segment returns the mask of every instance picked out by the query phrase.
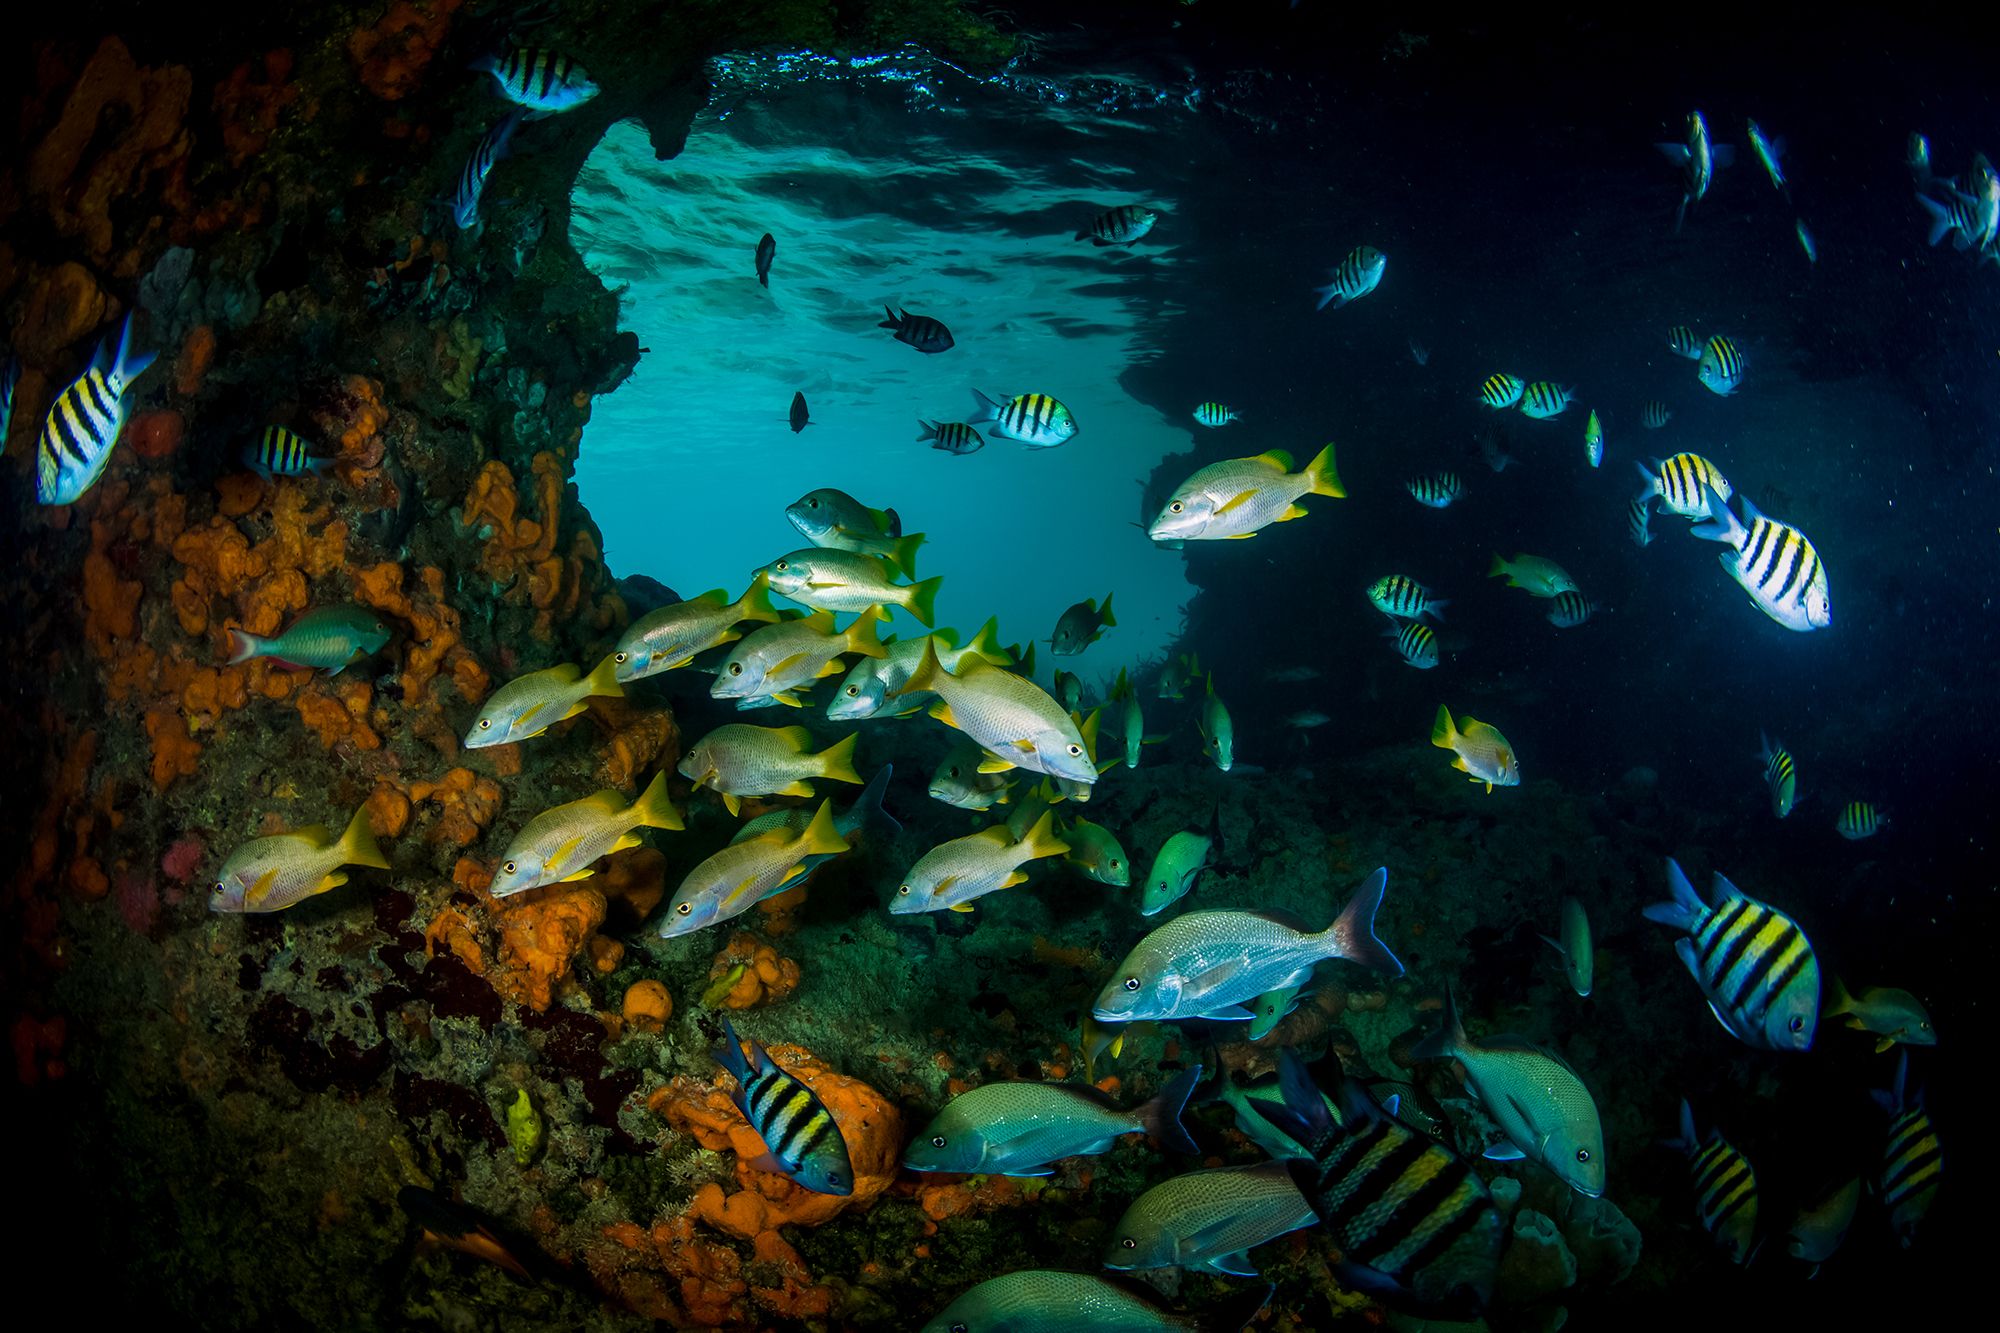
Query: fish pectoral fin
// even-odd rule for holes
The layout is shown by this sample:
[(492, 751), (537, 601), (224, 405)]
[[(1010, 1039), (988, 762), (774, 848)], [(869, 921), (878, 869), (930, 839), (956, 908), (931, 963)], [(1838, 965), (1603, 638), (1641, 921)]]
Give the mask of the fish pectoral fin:
[(1018, 767), (1014, 762), (988, 752), (987, 757), (982, 759), (977, 770), (980, 774), (990, 774), (1008, 771)]
[(1486, 1159), (1496, 1161), (1511, 1161), (1525, 1159), (1526, 1153), (1511, 1141), (1503, 1140), (1488, 1147), (1482, 1154)]
[(590, 878), (595, 875), (594, 862), (568, 875), (561, 877), (558, 882), (565, 883), (575, 882)]
[(1009, 874), (1002, 883), (1002, 888), (1012, 887), (1027, 881), (1029, 877), (1026, 872), (1018, 869)]
[(1225, 1274), (1254, 1277), (1258, 1275), (1258, 1271), (1249, 1259), (1247, 1251), (1239, 1251), (1212, 1257), (1202, 1265), (1211, 1271)]
[(944, 725), (954, 729), (961, 729), (949, 704), (940, 698), (929, 707), (930, 715)]
[(778, 790), (773, 794), (784, 796), (809, 797), (814, 795), (814, 789), (807, 780), (799, 779), (788, 784)]
[(1256, 487), (1238, 493), (1212, 510), (1215, 517), (1220, 517), (1252, 500), (1260, 492)]
[(1305, 516), (1310, 512), (1296, 502), (1289, 505), (1278, 517), (1276, 521), (1282, 522), (1294, 520)]
[(952, 905), (948, 910), (959, 913), (970, 913), (974, 911), (974, 904), (969, 903), (960, 903)]
[(1251, 1010), (1240, 1004), (1231, 1004), (1195, 1016), (1213, 1021), (1238, 1021), (1254, 1019), (1255, 1015)]
[(798, 708), (805, 707), (804, 702), (795, 690), (785, 690), (771, 696), (776, 702), (789, 707)]
[(847, 669), (845, 663), (839, 658), (835, 658), (828, 661), (815, 675), (814, 679), (820, 679), (828, 676), (842, 673)]
[(608, 854), (632, 849), (643, 845), (643, 840), (637, 832), (628, 832), (614, 842), (608, 850)]
[(312, 890), (313, 894), (323, 893), (348, 882), (348, 878), (342, 871), (332, 871)]
[(1895, 1045), (1895, 1038), (1891, 1036), (1883, 1036), (1876, 1042), (1874, 1050), (1876, 1054), (1885, 1053)]

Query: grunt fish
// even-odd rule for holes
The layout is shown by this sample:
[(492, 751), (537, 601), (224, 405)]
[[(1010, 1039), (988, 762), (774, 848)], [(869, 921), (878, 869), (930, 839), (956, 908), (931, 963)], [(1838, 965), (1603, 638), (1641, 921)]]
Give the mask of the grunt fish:
[(363, 866), (386, 870), (392, 868), (377, 844), (365, 806), (356, 810), (343, 833), (336, 837), (324, 825), (313, 825), (288, 833), (254, 838), (238, 846), (225, 861), (209, 894), (209, 911), (221, 913), (273, 913), (348, 882), (342, 866)]

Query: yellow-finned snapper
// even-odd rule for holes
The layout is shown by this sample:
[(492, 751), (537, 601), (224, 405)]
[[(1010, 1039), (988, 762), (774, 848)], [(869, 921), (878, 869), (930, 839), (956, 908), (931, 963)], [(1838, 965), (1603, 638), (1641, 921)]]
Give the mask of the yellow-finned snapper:
[(1517, 552), (1511, 561), (1504, 559), (1495, 553), (1487, 577), (1506, 577), (1508, 587), (1519, 588), (1538, 598), (1553, 598), (1562, 593), (1578, 591), (1578, 586), (1573, 578), (1555, 562), (1546, 558)]
[(1145, 738), (1143, 718), (1138, 693), (1125, 668), (1121, 667), (1119, 675), (1110, 694), (1111, 701), (1120, 705), (1121, 729), (1125, 760), (1128, 770), (1138, 768)]
[(1058, 1083), (1015, 1081), (989, 1083), (955, 1096), (911, 1141), (903, 1153), (903, 1166), (911, 1171), (1016, 1176), (1048, 1176), (1057, 1160), (1106, 1153), (1122, 1135), (1144, 1133), (1160, 1139), (1170, 1152), (1194, 1156), (1200, 1152), (1180, 1122), (1188, 1097), (1201, 1078), (1202, 1066), (1195, 1065), (1176, 1076), (1153, 1099), (1128, 1109), (1118, 1109), (1098, 1089)]
[(624, 689), (617, 676), (616, 654), (607, 655), (587, 676), (574, 663), (566, 663), (515, 678), (489, 696), (462, 742), (466, 748), (482, 748), (525, 740), (538, 736), (556, 723), (584, 712), (590, 697), (623, 697)]
[(1814, 1266), (1807, 1278), (1816, 1275), (1818, 1268), (1837, 1252), (1847, 1237), (1862, 1195), (1862, 1180), (1857, 1176), (1800, 1212), (1787, 1232), (1787, 1253)]
[(1103, 1252), (1103, 1265), (1116, 1270), (1142, 1270), (1168, 1267), (1247, 1276), (1258, 1275), (1247, 1252), (1277, 1237), (1314, 1224), (1318, 1220), (1284, 1162), (1264, 1162), (1257, 1165), (1214, 1168), (1176, 1176), (1143, 1192), (1114, 1224)]
[(57, 394), (50, 406), (35, 451), (37, 500), (46, 506), (71, 504), (78, 499), (100, 479), (125, 422), (126, 410), (123, 397), (131, 383), (155, 361), (154, 353), (133, 353), (130, 342), (133, 315), (128, 312), (122, 324), (114, 353), (108, 339), (100, 343), (90, 368)]
[(1744, 363), (1741, 355), (1732, 340), (1723, 335), (1718, 334), (1708, 338), (1698, 365), (1697, 377), (1704, 386), (1720, 396), (1732, 395), (1740, 385), (1744, 374)]
[(1892, 1229), (1904, 1247), (1912, 1245), (1915, 1232), (1934, 1201), (1942, 1180), (1941, 1144), (1921, 1091), (1913, 1096), (1907, 1092), (1908, 1050), (1898, 1051), (1897, 1069), (1891, 1088), (1872, 1093), (1878, 1104), (1892, 1115), (1877, 1186)]
[(1604, 450), (1604, 435), (1597, 411), (1593, 409), (1589, 412), (1584, 437), (1585, 454), (1588, 465), (1594, 469), (1601, 466)]
[(926, 540), (924, 533), (903, 534), (897, 511), (870, 509), (845, 492), (830, 487), (810, 491), (785, 509), (787, 520), (816, 547), (885, 556), (907, 577), (914, 578), (917, 548)]
[(811, 778), (862, 785), (852, 759), (858, 736), (851, 733), (822, 752), (812, 752), (813, 737), (804, 727), (768, 728), (734, 722), (714, 729), (686, 751), (677, 770), (697, 785), (717, 791), (732, 816), (739, 812), (741, 796), (814, 796)]
[(1118, 1062), (1128, 1039), (1154, 1028), (1151, 1024), (1100, 1023), (1087, 1009), (1080, 1017), (1078, 1046), (1084, 1062), (1086, 1080), (1095, 1083), (1095, 1064), (1108, 1053), (1112, 1066)]
[(1669, 422), (1673, 414), (1670, 408), (1659, 400), (1649, 400), (1641, 407), (1641, 423), (1644, 428), (1651, 430), (1661, 429)]
[(1734, 549), (1718, 554), (1719, 563), (1749, 595), (1751, 602), (1778, 624), (1798, 633), (1828, 628), (1832, 624), (1827, 572), (1812, 542), (1799, 529), (1767, 518), (1744, 496), (1737, 497), (1746, 518), (1740, 522), (1719, 493), (1709, 489), (1705, 498), (1710, 518), (1691, 527), (1693, 536), (1723, 543)]
[(1301, 470), (1294, 473), (1291, 455), (1276, 449), (1254, 457), (1225, 460), (1199, 469), (1177, 488), (1147, 531), (1154, 541), (1241, 539), (1251, 537), (1269, 524), (1301, 518), (1309, 512), (1298, 501), (1308, 494), (1344, 498), (1346, 493), (1335, 469), (1333, 444), (1328, 444)]
[(1691, 1105), (1683, 1098), (1680, 1111), (1680, 1138), (1667, 1144), (1687, 1154), (1695, 1187), (1697, 1213), (1704, 1228), (1737, 1266), (1748, 1263), (1757, 1248), (1758, 1192), (1754, 1169), (1744, 1155), (1714, 1128), (1705, 1140), (1697, 1137)]
[(1765, 135), (1753, 118), (1747, 121), (1747, 139), (1758, 160), (1765, 170), (1774, 188), (1789, 197), (1789, 190), (1780, 165), (1785, 143), (1782, 136), (1772, 138)]
[(1211, 428), (1220, 427), (1243, 419), (1242, 415), (1234, 408), (1222, 403), (1210, 401), (1199, 404), (1192, 413), (1198, 423)]
[(829, 721), (851, 721), (877, 716), (905, 716), (921, 710), (927, 702), (923, 695), (899, 695), (911, 674), (921, 662), (926, 643), (932, 644), (946, 670), (958, 670), (967, 657), (976, 657), (1000, 668), (1013, 664), (1012, 655), (997, 642), (997, 619), (989, 618), (968, 643), (960, 647), (952, 630), (940, 630), (931, 635), (888, 643), (882, 658), (862, 657), (837, 684), (826, 710)]
[(1143, 917), (1154, 916), (1192, 891), (1200, 874), (1220, 840), (1220, 815), (1218, 806), (1212, 813), (1207, 829), (1199, 832), (1184, 829), (1171, 834), (1160, 847), (1145, 878), (1140, 909)]
[(1095, 247), (1129, 244), (1143, 238), (1153, 229), (1159, 217), (1156, 211), (1142, 205), (1128, 204), (1108, 209), (1098, 214), (1087, 227), (1079, 230), (1072, 239), (1080, 241), (1090, 239)]
[(945, 910), (969, 912), (978, 897), (1026, 882), (1028, 875), (1022, 867), (1029, 861), (1062, 855), (1071, 849), (1055, 831), (1053, 811), (1045, 811), (1024, 837), (1016, 840), (1004, 825), (992, 826), (976, 834), (954, 839), (930, 849), (905, 875), (889, 905), (892, 914), (902, 915)]
[(1594, 968), (1594, 951), (1589, 920), (1582, 903), (1573, 896), (1566, 896), (1562, 904), (1559, 938), (1546, 935), (1540, 937), (1560, 954), (1564, 963), (1565, 974), (1576, 994), (1587, 998), (1592, 992)]
[(882, 619), (890, 618), (889, 606), (901, 607), (927, 628), (935, 623), (935, 599), (942, 582), (942, 575), (904, 585), (896, 582), (897, 567), (888, 557), (824, 548), (806, 548), (781, 557), (756, 572), (765, 576), (772, 592), (812, 609), (840, 613), (873, 611)]
[(1897, 1044), (1931, 1046), (1937, 1045), (1937, 1036), (1927, 1011), (1919, 999), (1906, 990), (1884, 987), (1866, 987), (1857, 996), (1849, 993), (1836, 975), (1831, 978), (1831, 992), (1821, 1015), (1826, 1018), (1842, 1017), (1849, 1028), (1874, 1034), (1877, 1038), (1875, 1053), (1884, 1053)]
[(1056, 698), (1065, 712), (1075, 714), (1081, 706), (1083, 687), (1080, 677), (1066, 670), (1058, 669), (1054, 674), (1051, 689), (1052, 697)]
[(1486, 1150), (1488, 1159), (1507, 1160), (1525, 1157), (1546, 1167), (1573, 1190), (1591, 1199), (1603, 1195), (1606, 1169), (1601, 1122), (1594, 1100), (1579, 1076), (1560, 1056), (1513, 1036), (1493, 1036), (1475, 1042), (1465, 1030), (1451, 987), (1447, 987), (1442, 1028), (1419, 1043), (1411, 1053), (1414, 1060), (1454, 1059), (1464, 1068), (1469, 1084), (1485, 1110), (1509, 1141)]
[(357, 606), (345, 605), (315, 609), (301, 615), (277, 635), (267, 638), (232, 627), (229, 631), (231, 648), (230, 665), (257, 658), (268, 658), (287, 665), (323, 670), (331, 676), (381, 650), (393, 632), (377, 613)]
[(1337, 268), (1330, 270), (1331, 281), (1325, 286), (1312, 289), (1318, 298), (1316, 309), (1339, 308), (1374, 291), (1382, 279), (1386, 266), (1386, 255), (1372, 247), (1363, 245), (1350, 252)]
[(1418, 669), (1431, 669), (1438, 665), (1440, 658), (1439, 646), (1435, 632), (1418, 620), (1388, 626), (1382, 632), (1383, 636), (1393, 639), (1397, 651), (1407, 664)]
[(1234, 739), (1233, 721), (1227, 708), (1215, 689), (1211, 672), (1206, 679), (1206, 695), (1198, 725), (1204, 744), (1204, 749), (1221, 772), (1228, 773), (1234, 765), (1233, 743)]
[(1879, 813), (1871, 803), (1858, 801), (1849, 803), (1843, 807), (1836, 821), (1836, 829), (1842, 837), (1852, 841), (1872, 837), (1890, 822), (1888, 817)]
[(1449, 600), (1436, 597), (1431, 590), (1407, 575), (1391, 574), (1376, 580), (1370, 587), (1367, 594), (1372, 604), (1385, 615), (1398, 620), (1414, 620), (1427, 617), (1442, 622), (1442, 609), (1450, 604)]
[(1564, 386), (1549, 382), (1535, 382), (1526, 387), (1519, 405), (1521, 412), (1532, 419), (1541, 420), (1562, 414), (1576, 398), (1575, 386)]
[(1704, 115), (1696, 109), (1688, 117), (1686, 143), (1657, 143), (1656, 147), (1671, 161), (1682, 168), (1684, 194), (1676, 215), (1675, 233), (1680, 232), (1689, 206), (1702, 200), (1710, 186), (1714, 172), (1734, 163), (1734, 149), (1728, 145), (1712, 143)]
[(804, 706), (799, 692), (821, 678), (843, 672), (842, 654), (856, 653), (880, 659), (887, 653), (876, 632), (876, 608), (865, 609), (843, 630), (835, 630), (833, 613), (820, 610), (803, 619), (764, 626), (745, 637), (726, 657), (709, 691), (714, 698), (744, 700), (771, 698), (795, 707)]
[(952, 748), (933, 774), (928, 789), (930, 797), (957, 808), (980, 811), (1009, 800), (1012, 782), (1005, 772), (982, 772), (980, 766), (986, 755), (984, 747), (969, 739)]
[(1638, 495), (1643, 500), (1657, 496), (1666, 511), (1693, 519), (1712, 517), (1706, 493), (1712, 491), (1725, 501), (1733, 495), (1731, 485), (1711, 461), (1700, 455), (1684, 452), (1665, 459), (1633, 464), (1645, 481)]
[(778, 825), (743, 841), (730, 843), (694, 867), (684, 878), (655, 929), (660, 938), (674, 938), (732, 919), (763, 899), (794, 886), (824, 859), (848, 850), (851, 844), (836, 829), (830, 801), (821, 801), (804, 830)]
[(1559, 593), (1552, 599), (1552, 607), (1546, 618), (1559, 628), (1570, 628), (1582, 625), (1592, 618), (1600, 608), (1595, 602), (1580, 591), (1570, 590)]
[(324, 825), (312, 825), (290, 833), (258, 837), (239, 845), (226, 859), (209, 893), (209, 911), (220, 913), (271, 913), (348, 882), (342, 866), (363, 866), (386, 870), (392, 867), (377, 844), (365, 807), (356, 810), (342, 834), (336, 838)]
[(737, 626), (745, 622), (774, 623), (781, 617), (769, 599), (767, 580), (755, 576), (743, 595), (732, 603), (723, 589), (715, 589), (691, 599), (658, 608), (632, 622), (618, 640), (613, 658), (618, 679), (623, 683), (687, 666), (699, 654), (743, 637)]
[(1819, 1016), (1820, 967), (1804, 931), (1790, 917), (1744, 894), (1718, 872), (1713, 879), (1713, 907), (1697, 895), (1676, 862), (1668, 858), (1666, 868), (1671, 901), (1644, 907), (1645, 918), (1684, 932), (1674, 945), (1677, 956), (1697, 983), (1719, 1023), (1735, 1038), (1756, 1049), (1803, 1052), (1811, 1048)]
[(1025, 1269), (992, 1278), (964, 1292), (921, 1328), (920, 1333), (962, 1333), (971, 1329), (1029, 1333), (1090, 1333), (1091, 1329), (1114, 1333), (1146, 1333), (1151, 1330), (1240, 1329), (1254, 1320), (1269, 1299), (1272, 1288), (1266, 1286), (1225, 1302), (1223, 1310), (1198, 1316), (1173, 1313), (1128, 1282), (1116, 1282), (1091, 1274), (1042, 1269)]
[(1034, 448), (1053, 448), (1065, 444), (1078, 433), (1079, 428), (1069, 409), (1059, 401), (1045, 394), (1029, 393), (1013, 396), (1003, 403), (973, 389), (977, 407), (968, 419), (973, 425), (991, 423), (988, 435), (1012, 440)]
[(1259, 996), (1308, 981), (1316, 964), (1328, 959), (1345, 959), (1393, 976), (1402, 975), (1402, 965), (1374, 934), (1374, 921), (1385, 891), (1386, 869), (1378, 869), (1358, 888), (1332, 924), (1318, 933), (1303, 929), (1290, 918), (1277, 913), (1237, 910), (1206, 910), (1180, 914), (1147, 934), (1122, 960), (1094, 1001), (1092, 1014), (1100, 1022), (1162, 1021), (1201, 1018), (1219, 1021), (1247, 1021), (1255, 1016), (1247, 1006)]
[(1702, 343), (1689, 326), (1673, 326), (1668, 331), (1668, 346), (1675, 355), (1691, 360), (1699, 360), (1702, 353)]
[(1127, 887), (1132, 879), (1129, 859), (1117, 837), (1107, 828), (1079, 816), (1068, 821), (1061, 830), (1061, 836), (1070, 845), (1064, 861), (1093, 881), (1113, 887)]
[(472, 69), (492, 75), (504, 99), (543, 115), (567, 111), (596, 97), (601, 89), (572, 57), (544, 49), (514, 48), (501, 57), (485, 56), (473, 62)]
[(1070, 606), (1059, 618), (1050, 639), (1052, 655), (1077, 655), (1102, 637), (1103, 630), (1117, 625), (1112, 609), (1112, 594), (1108, 592), (1100, 605), (1091, 598)]
[(1446, 706), (1440, 705), (1434, 721), (1431, 742), (1435, 747), (1452, 751), (1455, 756), (1452, 767), (1468, 774), (1472, 781), (1484, 783), (1489, 794), (1495, 786), (1517, 786), (1521, 780), (1518, 760), (1512, 746), (1496, 728), (1469, 717), (1463, 718), (1463, 728), (1456, 725)]
[(1001, 771), (1016, 767), (1090, 785), (1099, 777), (1079, 727), (1047, 692), (1023, 677), (968, 655), (955, 675), (944, 670), (933, 647), (927, 646), (923, 660), (897, 695), (927, 691), (940, 696), (930, 709), (934, 718), (974, 739), (989, 752), (981, 771)]
[(1760, 758), (1764, 767), (1773, 815), (1780, 820), (1786, 818), (1795, 806), (1797, 793), (1796, 761), (1782, 743), (1772, 741), (1768, 736), (1760, 734)]
[(1443, 471), (1417, 477), (1406, 482), (1406, 489), (1422, 505), (1436, 509), (1444, 509), (1453, 503), (1464, 492), (1461, 477), (1455, 471)]
[(529, 821), (509, 842), (488, 891), (497, 899), (549, 884), (585, 879), (595, 873), (595, 863), (604, 856), (642, 844), (636, 830), (643, 827), (678, 831), (684, 827), (681, 815), (667, 794), (665, 773), (658, 773), (636, 801), (628, 803), (619, 792), (606, 788), (586, 798), (547, 809)]
[[(889, 836), (900, 833), (902, 826), (883, 806), (883, 798), (893, 771), (893, 765), (884, 764), (846, 809), (833, 816), (833, 829), (842, 839), (850, 842), (862, 831), (878, 825)], [(775, 831), (801, 834), (809, 827), (816, 812), (811, 806), (802, 805), (771, 810), (745, 822), (731, 839), (731, 844), (740, 844)], [(809, 854), (781, 880), (764, 893), (763, 897), (775, 897), (807, 882), (822, 864), (840, 853), (821, 853)]]
[(756, 1134), (762, 1139), (768, 1153), (754, 1165), (783, 1174), (805, 1190), (843, 1197), (853, 1192), (854, 1175), (845, 1141), (836, 1119), (805, 1082), (778, 1065), (759, 1042), (750, 1041), (751, 1060), (746, 1061), (733, 1025), (723, 1016), (723, 1041), (712, 1054), (738, 1084), (729, 1096)]
[(1526, 389), (1526, 382), (1518, 376), (1502, 372), (1490, 375), (1481, 383), (1480, 400), (1492, 409), (1501, 410), (1514, 407), (1521, 401)]

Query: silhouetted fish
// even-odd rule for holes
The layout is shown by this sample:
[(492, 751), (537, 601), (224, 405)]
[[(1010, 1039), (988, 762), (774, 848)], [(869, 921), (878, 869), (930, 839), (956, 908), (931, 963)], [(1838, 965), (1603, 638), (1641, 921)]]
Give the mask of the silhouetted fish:
[(948, 328), (935, 318), (895, 311), (885, 306), (886, 319), (877, 326), (895, 330), (895, 339), (927, 354), (940, 353), (954, 346), (954, 340)]
[(404, 1213), (422, 1229), (422, 1242), (429, 1245), (448, 1247), (475, 1256), (524, 1278), (529, 1276), (528, 1272), (487, 1228), (477, 1214), (451, 1202), (431, 1190), (410, 1186), (398, 1191), (398, 1203)]
[(795, 392), (789, 411), (789, 424), (793, 433), (800, 433), (807, 425), (812, 424), (810, 420), (808, 406), (802, 392)]
[(756, 271), (760, 284), (768, 288), (769, 273), (775, 256), (776, 244), (774, 237), (766, 232), (757, 244), (755, 255)]

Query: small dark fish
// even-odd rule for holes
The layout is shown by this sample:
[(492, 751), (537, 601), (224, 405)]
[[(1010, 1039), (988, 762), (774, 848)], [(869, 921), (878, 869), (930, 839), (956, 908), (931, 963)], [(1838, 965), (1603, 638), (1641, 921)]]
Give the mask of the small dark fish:
[(333, 465), (334, 459), (314, 455), (308, 443), (289, 429), (279, 426), (269, 426), (243, 450), (244, 463), (268, 481), (277, 477), (301, 477), (323, 473)]
[(422, 1229), (422, 1244), (453, 1249), (474, 1256), (524, 1278), (530, 1277), (527, 1270), (487, 1228), (478, 1215), (430, 1190), (408, 1185), (398, 1192), (398, 1203), (404, 1213)]
[(1102, 247), (1117, 244), (1129, 244), (1146, 236), (1156, 223), (1158, 215), (1152, 210), (1138, 205), (1126, 205), (1110, 209), (1100, 214), (1086, 227), (1075, 234), (1074, 240), (1091, 239), (1095, 246)]
[(877, 327), (892, 329), (896, 340), (927, 354), (937, 354), (954, 347), (954, 340), (949, 330), (941, 321), (928, 316), (897, 312), (885, 306), (886, 318)]
[(462, 170), (453, 200), (453, 217), (460, 230), (470, 229), (480, 221), (479, 206), (487, 179), (495, 166), (508, 152), (513, 134), (527, 114), (522, 108), (506, 116), (481, 137)]
[(985, 438), (969, 424), (961, 422), (932, 422), (918, 419), (922, 433), (917, 437), (918, 442), (933, 441), (933, 448), (961, 455), (972, 453), (982, 448), (986, 442)]
[(755, 257), (756, 272), (760, 283), (767, 288), (769, 276), (776, 250), (776, 244), (774, 236), (766, 232), (756, 246)]
[(807, 403), (802, 392), (795, 392), (789, 411), (789, 424), (793, 433), (800, 433), (811, 422)]
[(9, 353), (0, 363), (0, 444), (4, 444), (10, 426), (15, 392), (22, 368), (19, 358)]

